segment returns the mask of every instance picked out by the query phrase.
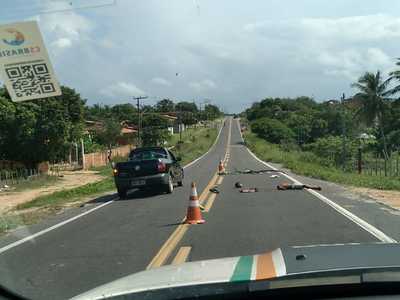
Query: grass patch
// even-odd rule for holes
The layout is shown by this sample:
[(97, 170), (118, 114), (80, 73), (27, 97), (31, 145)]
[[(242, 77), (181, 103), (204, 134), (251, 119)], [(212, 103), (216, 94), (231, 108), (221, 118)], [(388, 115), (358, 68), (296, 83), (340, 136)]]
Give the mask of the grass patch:
[(333, 167), (325, 167), (311, 161), (307, 161), (307, 153), (296, 151), (284, 151), (277, 145), (271, 144), (252, 133), (247, 132), (244, 137), (247, 145), (259, 158), (265, 161), (280, 163), (285, 167), (300, 175), (304, 175), (308, 177), (329, 181), (341, 184), (362, 187), (372, 188), (384, 190), (400, 190), (400, 181), (396, 178), (373, 176), (370, 175), (345, 172)]
[(218, 133), (218, 129), (214, 128), (200, 128), (196, 129), (189, 129), (186, 133), (182, 138), (182, 142), (179, 142), (179, 135), (174, 144), (174, 148), (172, 151), (176, 156), (180, 156), (182, 158), (181, 165), (185, 165), (207, 152), (214, 142), (216, 138)]
[(25, 190), (38, 188), (50, 186), (56, 183), (59, 179), (57, 176), (45, 175), (37, 175), (39, 176), (30, 179), (24, 180), (19, 181), (17, 184), (11, 184), (13, 185), (11, 186), (15, 188), (11, 191), (17, 192)]
[(84, 197), (109, 191), (115, 188), (113, 179), (111, 176), (111, 172), (108, 167), (108, 172), (110, 173), (109, 177), (102, 180), (94, 183), (90, 183), (79, 187), (65, 190), (58, 191), (48, 195), (40, 196), (28, 202), (17, 205), (17, 210), (27, 209), (32, 207), (55, 206), (64, 204), (70, 202), (74, 202), (79, 200)]
[(41, 220), (44, 217), (54, 213), (60, 209), (57, 207), (53, 207), (50, 209), (46, 209), (23, 212), (18, 212), (18, 214), (13, 213), (4, 215), (0, 215), (0, 234), (3, 234), (20, 226), (24, 226), (34, 224)]

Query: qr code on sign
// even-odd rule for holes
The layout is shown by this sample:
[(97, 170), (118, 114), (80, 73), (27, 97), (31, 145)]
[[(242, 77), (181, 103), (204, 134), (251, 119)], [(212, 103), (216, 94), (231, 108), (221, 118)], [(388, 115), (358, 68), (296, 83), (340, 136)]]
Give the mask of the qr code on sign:
[(33, 63), (20, 65), (9, 67), (5, 69), (7, 75), (12, 85), (14, 90), (17, 97), (23, 97), (35, 95), (40, 95), (55, 92), (55, 88), (51, 80), (51, 76), (48, 69), (46, 63), (40, 63)]

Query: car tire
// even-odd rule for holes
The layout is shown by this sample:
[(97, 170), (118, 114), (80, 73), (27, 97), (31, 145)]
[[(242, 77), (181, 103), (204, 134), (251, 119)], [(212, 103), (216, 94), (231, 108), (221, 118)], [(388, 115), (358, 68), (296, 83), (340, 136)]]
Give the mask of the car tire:
[(172, 193), (174, 188), (173, 183), (172, 176), (170, 175), (169, 174), (168, 183), (165, 188), (167, 194), (171, 194)]
[(120, 199), (125, 199), (127, 196), (127, 190), (123, 189), (117, 189), (117, 192)]
[(181, 187), (183, 186), (183, 181), (178, 181), (177, 184), (180, 188)]

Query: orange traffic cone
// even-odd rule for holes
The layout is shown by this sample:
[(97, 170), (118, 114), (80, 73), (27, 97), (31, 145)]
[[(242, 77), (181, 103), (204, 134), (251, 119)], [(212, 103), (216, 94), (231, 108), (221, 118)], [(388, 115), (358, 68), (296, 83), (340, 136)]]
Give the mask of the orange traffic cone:
[(221, 175), (225, 174), (225, 169), (224, 165), (222, 161), (219, 162), (218, 171), (219, 175)]
[(200, 206), (197, 193), (196, 186), (194, 182), (192, 182), (191, 187), (191, 193), (189, 203), (189, 205), (185, 222), (187, 224), (202, 224), (206, 222), (202, 218), (201, 212), (200, 210)]

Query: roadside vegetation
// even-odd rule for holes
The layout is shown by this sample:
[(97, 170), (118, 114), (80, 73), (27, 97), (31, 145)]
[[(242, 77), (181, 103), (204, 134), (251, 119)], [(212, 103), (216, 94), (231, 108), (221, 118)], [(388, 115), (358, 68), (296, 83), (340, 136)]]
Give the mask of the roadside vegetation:
[(400, 182), (398, 178), (393, 178), (389, 177), (383, 178), (379, 176), (373, 176), (365, 174), (358, 174), (354, 172), (344, 172), (343, 170), (330, 166), (332, 167), (327, 166), (311, 152), (293, 150), (289, 151), (282, 149), (279, 145), (270, 143), (253, 133), (248, 132), (244, 136), (246, 143), (250, 150), (254, 152), (259, 158), (265, 161), (280, 163), (285, 168), (287, 168), (297, 174), (341, 184), (354, 186), (388, 190), (400, 190)]
[[(45, 187), (50, 186), (56, 183), (59, 179), (59, 177), (55, 175), (38, 174), (38, 175), (33, 178), (19, 179), (14, 182), (12, 181), (8, 184), (13, 186), (12, 192), (18, 192), (26, 190), (33, 189), (40, 187)], [(5, 181), (0, 182), (0, 187), (5, 185), (9, 182), (4, 180)]]
[[(100, 151), (127, 144), (137, 145), (138, 111), (134, 104), (101, 105), (97, 104), (89, 106), (76, 90), (62, 85), (62, 96), (26, 102), (12, 102), (5, 87), (0, 87), (0, 150), (0, 169), (7, 174), (25, 174), (27, 170), (36, 170), (38, 163), (45, 161), (57, 164), (73, 161), (74, 165), (79, 165), (81, 160), (81, 140), (86, 153)], [(213, 143), (217, 135), (217, 123), (223, 114), (216, 105), (208, 103), (201, 109), (193, 102), (185, 101), (175, 102), (166, 98), (153, 105), (145, 105), (141, 107), (141, 140), (143, 146), (163, 145), (167, 141), (166, 147), (173, 147), (174, 152), (182, 158), (182, 166), (206, 152)], [(111, 170), (111, 165), (95, 169), (105, 178), (97, 182), (86, 184), (79, 187), (58, 191), (51, 194), (40, 196), (28, 202), (20, 204), (13, 210), (6, 213), (0, 213), (0, 233), (22, 224), (29, 224), (66, 206), (79, 204), (95, 197), (115, 190)], [(33, 180), (25, 180), (24, 176), (14, 176), (10, 179), (6, 176), (0, 176), (0, 189), (5, 188), (14, 192), (45, 187), (53, 184), (58, 180), (58, 176), (30, 176)], [(180, 142), (179, 134), (170, 135), (171, 128), (177, 129), (179, 123), (186, 127)]]
[[(19, 210), (25, 210), (31, 208), (45, 207), (45, 208), (61, 206), (67, 203), (78, 202), (90, 198), (101, 195), (108, 192), (113, 192), (115, 188), (112, 174), (111, 165), (106, 166), (94, 169), (104, 176), (103, 180), (97, 182), (84, 185), (83, 186), (71, 189), (59, 191), (51, 194), (38, 197), (28, 202), (18, 205), (16, 209)], [(169, 147), (173, 147), (172, 151), (182, 158), (182, 166), (188, 163), (204, 153), (212, 146), (217, 136), (218, 127), (217, 126), (217, 122), (213, 123), (210, 123), (211, 128), (193, 128), (182, 133), (182, 141), (179, 140), (179, 134), (171, 136), (169, 143)], [(115, 162), (127, 159), (122, 157), (114, 160)]]
[[(287, 98), (267, 98), (254, 104), (242, 114), (243, 122), (242, 126), (248, 127), (252, 131), (245, 135), (249, 147), (265, 160), (282, 163), (296, 173), (344, 184), (382, 189), (391, 189), (400, 190), (400, 101), (398, 97), (400, 90), (400, 71), (394, 71), (386, 76), (379, 71), (373, 73), (367, 72), (351, 85), (357, 92), (351, 97), (343, 97), (339, 100), (332, 99), (321, 103), (309, 97)], [(400, 66), (400, 61), (396, 65)]]
[(214, 128), (191, 128), (182, 133), (182, 142), (179, 138), (179, 134), (173, 136), (170, 142), (173, 148), (172, 151), (178, 156), (182, 158), (181, 165), (183, 166), (194, 160), (206, 152), (213, 144), (218, 134), (217, 123), (213, 123)]

